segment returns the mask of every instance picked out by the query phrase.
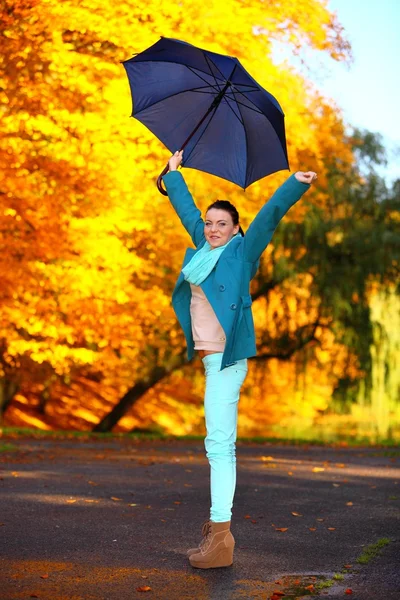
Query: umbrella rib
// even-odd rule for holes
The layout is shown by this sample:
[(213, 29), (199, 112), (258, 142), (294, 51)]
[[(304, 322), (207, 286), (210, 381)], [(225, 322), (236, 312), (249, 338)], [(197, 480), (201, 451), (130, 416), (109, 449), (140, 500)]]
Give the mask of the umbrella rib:
[(233, 94), (237, 103), (240, 104), (246, 108), (248, 108), (248, 109), (258, 113), (264, 115), (263, 111), (262, 111), (248, 98), (241, 92), (239, 91), (235, 92), (241, 95), (252, 104), (256, 108), (253, 108), (241, 102), (236, 98), (234, 89), (233, 91), (232, 89), (232, 94)]
[(196, 87), (194, 89), (182, 90), (175, 93), (171, 94), (165, 98), (161, 98), (161, 99), (154, 102), (154, 103), (146, 105), (146, 106), (137, 113), (134, 113), (133, 117), (148, 109), (160, 103), (170, 99), (171, 98), (187, 92), (196, 91)]
[(233, 85), (236, 87), (241, 86), (239, 87), (243, 87), (246, 86), (250, 88), (254, 91), (262, 91), (262, 88), (259, 86), (253, 86), (249, 84), (245, 83), (239, 83), (235, 82)]
[[(204, 50), (203, 53), (206, 59), (207, 63), (210, 61), (218, 71), (223, 79), (226, 80), (226, 76), (223, 74), (219, 68), (209, 56), (205, 54)], [(234, 71), (236, 67), (236, 65), (235, 64)], [(212, 74), (214, 77), (215, 80), (215, 77), (213, 73)]]
[[(252, 89), (238, 90), (237, 90), (238, 92), (243, 94), (248, 93), (255, 92), (259, 91), (257, 92), (263, 91), (259, 88), (250, 88)], [(239, 86), (236, 84), (232, 84), (232, 86), (231, 87), (235, 89), (235, 88)]]
[[(245, 135), (246, 147), (246, 159), (245, 164), (247, 165), (248, 153), (248, 140), (247, 131), (244, 122), (243, 116), (239, 106), (239, 103), (238, 106), (238, 110), (242, 118), (243, 122), (243, 127)], [(246, 165), (244, 188), (245, 190), (246, 188), (247, 168), (247, 167)]]
[[(189, 70), (203, 81), (208, 85), (214, 89), (218, 93), (220, 90), (219, 86), (214, 88), (214, 87), (212, 83), (210, 83), (200, 75), (191, 67), (186, 65), (186, 66)], [(216, 86), (218, 86), (218, 84), (213, 74), (211, 74), (214, 78)]]
[(238, 100), (237, 99), (233, 92), (235, 102), (239, 105), (239, 104), (242, 106), (259, 114), (264, 115), (264, 114), (260, 109), (251, 107)]
[[(185, 156), (184, 162), (186, 162), (188, 158), (189, 158), (199, 142), (205, 133), (209, 126), (215, 114), (218, 107), (219, 106), (215, 107), (212, 115), (211, 115), (209, 120), (203, 131), (199, 137), (197, 141), (193, 146), (191, 150), (188, 155), (189, 156)], [(185, 166), (183, 163), (182, 166)]]
[(229, 101), (230, 99), (226, 97), (226, 93), (223, 99), (224, 100), (226, 100), (226, 103), (227, 105), (231, 110), (235, 116), (241, 123), (244, 127), (244, 122), (242, 118), (242, 115), (238, 116), (231, 105)]
[[(210, 66), (209, 61), (212, 62), (213, 65), (216, 66), (214, 62), (209, 58), (205, 52), (203, 52), (204, 57), (209, 68), (210, 73), (211, 75), (214, 79), (216, 85), (218, 85), (218, 83), (214, 73), (211, 67)], [(222, 72), (217, 68), (219, 67), (216, 67), (223, 78), (224, 78), (225, 81), (226, 79)], [(220, 87), (219, 90), (221, 89)]]

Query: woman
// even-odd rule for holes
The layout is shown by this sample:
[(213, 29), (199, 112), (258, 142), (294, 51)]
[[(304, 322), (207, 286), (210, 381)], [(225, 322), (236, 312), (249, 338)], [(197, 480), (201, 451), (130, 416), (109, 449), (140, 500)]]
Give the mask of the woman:
[(244, 236), (240, 227), (238, 211), (230, 202), (218, 200), (209, 206), (204, 222), (178, 169), (183, 157), (183, 151), (174, 154), (169, 161), (169, 171), (163, 179), (171, 202), (196, 247), (187, 249), (182, 269), (173, 293), (172, 304), (186, 337), (189, 361), (197, 350), (204, 364), (206, 381), (204, 405), (206, 428), (205, 448), (210, 467), (211, 506), (210, 519), (203, 526), (203, 538), (199, 546), (188, 551), (191, 566), (203, 569), (230, 566), (233, 561), (234, 539), (230, 531), (231, 514), (236, 483), (236, 462), (235, 449), (239, 393), (247, 373), (247, 358), (256, 355), (254, 326), (251, 310), (250, 282), (258, 270), (260, 256), (270, 241), (276, 226), (292, 205), (297, 202), (317, 176), (314, 172), (298, 172), (290, 177), (261, 209)]

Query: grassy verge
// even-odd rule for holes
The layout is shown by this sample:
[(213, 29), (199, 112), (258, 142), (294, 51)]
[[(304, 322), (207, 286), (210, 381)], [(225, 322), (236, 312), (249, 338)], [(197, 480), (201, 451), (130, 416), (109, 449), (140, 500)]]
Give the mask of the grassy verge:
[[(5, 426), (0, 429), (0, 434), (16, 437), (38, 437), (62, 439), (80, 438), (81, 439), (123, 439), (154, 440), (161, 440), (204, 441), (204, 435), (192, 435), (176, 436), (158, 431), (116, 432), (109, 432), (101, 433), (90, 431), (62, 430), (44, 430), (27, 427), (13, 427)], [(373, 443), (367, 438), (339, 438), (335, 440), (324, 440), (317, 436), (315, 438), (301, 437), (293, 437), (288, 434), (288, 437), (280, 436), (238, 436), (238, 443), (249, 444), (274, 444), (297, 445), (344, 446), (360, 447), (364, 446), (380, 448), (390, 448), (398, 445), (395, 440), (385, 439)]]
[(365, 547), (361, 555), (357, 558), (356, 562), (363, 565), (367, 564), (381, 553), (383, 548), (390, 543), (391, 540), (388, 538), (382, 538), (375, 543)]
[(4, 444), (0, 444), (0, 453), (3, 452), (11, 452), (16, 451), (19, 449), (13, 444), (6, 443)]

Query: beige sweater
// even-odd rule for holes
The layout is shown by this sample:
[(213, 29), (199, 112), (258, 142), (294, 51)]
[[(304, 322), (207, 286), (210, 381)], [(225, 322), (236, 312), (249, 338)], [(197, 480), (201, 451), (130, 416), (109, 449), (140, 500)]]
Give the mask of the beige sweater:
[(194, 347), (197, 350), (211, 350), (219, 352), (223, 352), (225, 348), (226, 336), (216, 316), (201, 287), (190, 284), (192, 295), (190, 309)]

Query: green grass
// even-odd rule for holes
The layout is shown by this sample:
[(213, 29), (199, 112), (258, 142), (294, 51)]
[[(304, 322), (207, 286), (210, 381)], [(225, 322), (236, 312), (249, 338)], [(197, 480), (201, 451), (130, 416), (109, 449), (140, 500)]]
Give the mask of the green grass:
[(319, 591), (331, 587), (334, 583), (334, 578), (330, 579), (328, 579), (321, 581), (317, 584), (315, 586), (315, 590)]
[[(105, 439), (116, 439), (161, 440), (204, 441), (204, 435), (190, 435), (176, 436), (155, 430), (151, 431), (123, 432), (119, 433), (111, 432), (100, 433), (91, 431), (59, 430), (44, 430), (27, 427), (10, 427), (6, 426), (0, 429), (4, 435), (41, 437), (52, 438)], [(355, 447), (363, 446), (383, 448), (388, 447), (397, 446), (397, 442), (390, 439), (383, 439), (373, 444), (368, 438), (342, 438), (334, 440), (323, 439), (317, 435), (315, 438), (303, 437), (293, 437), (288, 433), (287, 437), (282, 435), (276, 436), (238, 436), (238, 442), (248, 444), (263, 444), (308, 445), (334, 446), (345, 443), (346, 445)], [(387, 452), (398, 452), (396, 450)]]
[(315, 585), (315, 589), (318, 591), (332, 587), (335, 583), (344, 579), (344, 575), (340, 573), (335, 573), (331, 579), (326, 579), (321, 581), (317, 584)]
[(166, 439), (169, 437), (157, 432), (133, 432), (121, 433), (109, 432), (101, 433), (89, 431), (63, 430), (44, 430), (26, 427), (3, 427), (1, 431), (2, 431), (4, 435), (23, 436), (28, 436), (50, 438), (80, 438), (85, 439), (89, 438), (96, 439), (122, 439), (126, 438), (131, 439)]
[(4, 444), (0, 444), (0, 452), (12, 452), (17, 450), (18, 448), (13, 444), (6, 443)]
[(362, 553), (356, 560), (356, 562), (363, 565), (368, 564), (372, 560), (379, 555), (384, 547), (389, 544), (391, 540), (388, 538), (382, 538), (375, 543), (365, 547)]
[(374, 456), (381, 456), (391, 458), (396, 458), (400, 457), (400, 450), (394, 450), (396, 449), (392, 450), (386, 450), (381, 452), (377, 452)]

